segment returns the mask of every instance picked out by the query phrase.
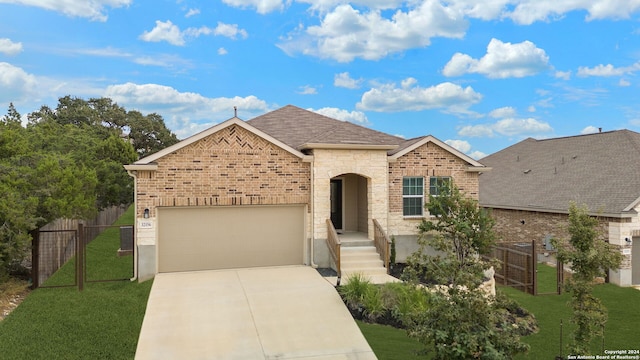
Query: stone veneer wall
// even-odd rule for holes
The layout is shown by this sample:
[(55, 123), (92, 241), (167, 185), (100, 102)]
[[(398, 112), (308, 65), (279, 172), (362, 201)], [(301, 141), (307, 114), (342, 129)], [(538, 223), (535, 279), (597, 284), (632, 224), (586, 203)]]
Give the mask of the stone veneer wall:
[(400, 157), (394, 162), (389, 163), (389, 207), (388, 230), (389, 235), (417, 235), (416, 227), (420, 224), (421, 219), (411, 218), (404, 218), (403, 213), (402, 192), (403, 176), (421, 176), (425, 178), (425, 202), (428, 201), (429, 177), (434, 176), (450, 176), (458, 188), (467, 195), (477, 200), (479, 196), (479, 173), (467, 171), (468, 163), (433, 143), (427, 143)]
[(387, 152), (383, 150), (352, 150), (330, 149), (313, 149), (314, 163), (313, 188), (314, 196), (313, 215), (315, 239), (327, 239), (326, 219), (330, 218), (330, 180), (337, 176), (347, 174), (356, 174), (366, 178), (367, 198), (368, 209), (366, 214), (369, 239), (373, 237), (373, 224), (371, 219), (376, 218), (384, 228), (386, 228), (388, 203), (387, 168)]
[[(498, 236), (497, 242), (529, 242), (536, 239), (540, 251), (544, 251), (544, 240), (549, 237), (553, 237), (567, 240), (570, 236), (568, 232), (568, 215), (564, 214), (503, 209), (491, 209), (492, 215), (496, 221), (494, 229)], [(629, 254), (625, 254), (619, 271), (610, 271), (610, 282), (623, 286), (631, 286), (631, 244), (624, 239), (632, 239), (632, 230), (640, 228), (638, 218), (617, 218), (599, 217), (598, 231), (602, 240), (607, 241), (622, 252), (628, 249)]]

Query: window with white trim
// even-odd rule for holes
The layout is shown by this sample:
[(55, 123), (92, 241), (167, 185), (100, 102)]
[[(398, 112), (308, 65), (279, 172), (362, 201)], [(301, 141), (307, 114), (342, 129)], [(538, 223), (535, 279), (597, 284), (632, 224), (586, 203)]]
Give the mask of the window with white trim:
[(423, 217), (424, 201), (424, 177), (403, 177), (403, 216), (408, 217)]

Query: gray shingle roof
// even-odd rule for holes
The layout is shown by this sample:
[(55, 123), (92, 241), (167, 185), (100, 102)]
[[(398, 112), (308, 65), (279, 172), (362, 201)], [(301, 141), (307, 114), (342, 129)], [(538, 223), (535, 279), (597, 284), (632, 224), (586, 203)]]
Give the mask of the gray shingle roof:
[(621, 130), (586, 135), (540, 140), (529, 138), (480, 160), (485, 165), (494, 169), (480, 176), (480, 202), (483, 206), (492, 207), (525, 209), (545, 211), (566, 212), (571, 201), (587, 205), (591, 213), (620, 214), (633, 211), (629, 206), (635, 206), (640, 196), (640, 134), (629, 130)]
[(338, 120), (290, 105), (284, 107), (249, 120), (247, 123), (263, 132), (268, 134), (297, 150), (302, 150), (302, 145), (310, 143), (337, 144), (380, 145), (400, 145), (406, 140), (348, 122)]

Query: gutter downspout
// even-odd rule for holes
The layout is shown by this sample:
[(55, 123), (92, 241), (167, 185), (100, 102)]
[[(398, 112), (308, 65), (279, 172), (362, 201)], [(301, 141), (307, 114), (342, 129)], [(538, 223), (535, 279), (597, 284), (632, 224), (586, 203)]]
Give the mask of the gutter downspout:
[(138, 266), (137, 235), (137, 228), (136, 230), (137, 224), (137, 170), (127, 170), (128, 175), (134, 179), (134, 225), (133, 223), (134, 229), (134, 272), (133, 277), (129, 280), (132, 282), (137, 280), (138, 276)]
[(316, 269), (319, 267), (314, 261), (315, 234), (315, 215), (314, 208), (315, 198), (314, 194), (315, 188), (315, 172), (316, 170), (314, 165), (315, 161), (315, 156), (314, 159), (311, 163), (311, 194), (310, 198), (311, 206), (310, 205), (311, 213), (311, 227), (310, 250), (310, 257), (311, 255), (310, 263), (312, 268)]

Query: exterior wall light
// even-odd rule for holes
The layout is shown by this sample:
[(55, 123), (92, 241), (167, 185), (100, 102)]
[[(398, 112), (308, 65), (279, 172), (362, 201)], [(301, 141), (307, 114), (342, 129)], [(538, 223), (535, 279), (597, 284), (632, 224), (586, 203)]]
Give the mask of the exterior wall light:
[(150, 216), (150, 210), (147, 208), (144, 209), (143, 217), (146, 219), (148, 219)]

